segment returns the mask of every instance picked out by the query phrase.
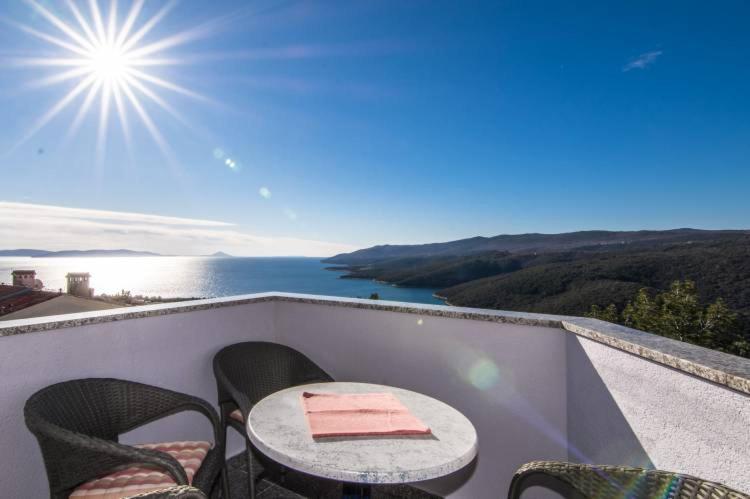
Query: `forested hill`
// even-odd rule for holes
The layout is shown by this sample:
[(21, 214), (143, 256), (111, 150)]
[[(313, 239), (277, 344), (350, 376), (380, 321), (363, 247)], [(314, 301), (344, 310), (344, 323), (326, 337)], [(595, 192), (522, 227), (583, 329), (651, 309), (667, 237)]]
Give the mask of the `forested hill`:
[(749, 230), (728, 230), (716, 231), (685, 228), (660, 231), (584, 231), (555, 234), (539, 234), (535, 233), (512, 235), (500, 235), (492, 237), (476, 237), (448, 242), (417, 245), (381, 245), (335, 256), (324, 261), (331, 263), (344, 264), (362, 264), (371, 263), (386, 259), (412, 257), (459, 256), (476, 254), (491, 251), (507, 251), (513, 253), (553, 252), (584, 248), (600, 249), (629, 247), (634, 248), (647, 248), (662, 244), (708, 241), (750, 234)]
[[(447, 299), (451, 305), (584, 316), (594, 304), (602, 308), (612, 303), (621, 307), (644, 287), (654, 292), (668, 289), (672, 281), (689, 279), (696, 283), (701, 301), (706, 303), (722, 298), (739, 316), (740, 327), (744, 336), (750, 340), (750, 234), (739, 232), (718, 232), (707, 238), (708, 232), (696, 232), (699, 236), (686, 241), (657, 239), (617, 245), (593, 245), (558, 251), (488, 251), (466, 255), (443, 255), (380, 259), (364, 264), (351, 264), (342, 268), (349, 270), (347, 277), (376, 279), (403, 286), (438, 288), (438, 295)], [(684, 230), (668, 232), (685, 234)]]

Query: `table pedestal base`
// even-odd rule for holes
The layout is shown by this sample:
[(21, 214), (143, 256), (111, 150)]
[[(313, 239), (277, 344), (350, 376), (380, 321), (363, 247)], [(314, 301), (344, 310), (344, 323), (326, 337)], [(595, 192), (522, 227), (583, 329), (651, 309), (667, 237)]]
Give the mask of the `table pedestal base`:
[(344, 483), (342, 489), (342, 499), (371, 499), (371, 489), (370, 485), (364, 484), (358, 484)]

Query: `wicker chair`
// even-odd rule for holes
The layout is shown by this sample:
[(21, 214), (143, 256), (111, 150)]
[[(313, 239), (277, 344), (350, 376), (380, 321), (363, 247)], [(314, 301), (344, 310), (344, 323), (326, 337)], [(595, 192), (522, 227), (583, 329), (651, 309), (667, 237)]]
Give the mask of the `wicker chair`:
[[(189, 485), (188, 473), (194, 473), (191, 485), (208, 494), (224, 464), (224, 435), (217, 414), (210, 404), (199, 398), (165, 389), (128, 381), (113, 379), (83, 379), (63, 382), (45, 388), (32, 395), (26, 403), (24, 410), (27, 427), (36, 437), (41, 449), (48, 476), (51, 498), (67, 498), (77, 488), (91, 486), (96, 479), (113, 480), (106, 476), (116, 472), (121, 476), (136, 468), (147, 467), (150, 472), (167, 474), (178, 485)], [(185, 442), (168, 444), (179, 449), (174, 453), (188, 452), (203, 458), (197, 470), (193, 469), (195, 465), (184, 467), (175, 457), (159, 449), (159, 445), (129, 446), (118, 442), (119, 435), (156, 420), (183, 411), (196, 411), (206, 416), (211, 423), (214, 435), (213, 447), (207, 442)], [(187, 447), (194, 444), (203, 446), (199, 449)]]
[(207, 499), (206, 495), (198, 489), (190, 486), (176, 486), (128, 497), (127, 499)]
[(538, 461), (525, 464), (514, 474), (508, 495), (509, 499), (518, 499), (526, 488), (534, 486), (541, 486), (552, 490), (569, 499), (652, 499), (750, 499), (750, 496), (731, 489), (725, 486), (686, 475), (658, 470), (650, 470), (617, 466), (603, 466), (551, 461)]
[[(263, 398), (277, 391), (294, 386), (318, 382), (334, 381), (328, 374), (303, 354), (287, 346), (268, 342), (245, 342), (225, 347), (214, 356), (213, 366), (217, 384), (222, 428), (232, 427), (244, 437), (246, 442), (248, 474), (248, 492), (251, 499), (255, 497), (256, 480), (253, 471), (253, 456), (263, 463), (266, 473), (283, 476), (286, 470), (272, 462), (255, 449), (247, 437), (245, 422), (253, 406)], [(226, 485), (226, 472), (223, 480)]]

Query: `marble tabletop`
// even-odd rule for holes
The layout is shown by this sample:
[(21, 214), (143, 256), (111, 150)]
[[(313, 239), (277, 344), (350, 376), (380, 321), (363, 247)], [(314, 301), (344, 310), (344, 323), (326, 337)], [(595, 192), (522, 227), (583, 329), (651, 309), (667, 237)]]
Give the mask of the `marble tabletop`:
[[(257, 403), (248, 415), (247, 430), (251, 442), (262, 452), (272, 459), (288, 467), (313, 475), (351, 483), (409, 483), (440, 477), (456, 471), (469, 464), (477, 455), (477, 436), (474, 426), (465, 416), (451, 406), (425, 395), (407, 390), (375, 384), (334, 382), (303, 385), (276, 392)], [(416, 416), (432, 429), (432, 435), (409, 436), (345, 437), (313, 439), (303, 412), (301, 397), (302, 391), (332, 393), (392, 393)]]

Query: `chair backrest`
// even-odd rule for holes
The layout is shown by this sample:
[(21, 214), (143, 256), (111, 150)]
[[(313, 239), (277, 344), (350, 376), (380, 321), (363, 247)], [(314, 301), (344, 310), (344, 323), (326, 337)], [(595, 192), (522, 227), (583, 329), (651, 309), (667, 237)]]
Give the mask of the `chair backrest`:
[(248, 403), (249, 407), (240, 407), (246, 412), (251, 406), (270, 394), (283, 389), (303, 384), (318, 382), (334, 381), (327, 373), (302, 353), (288, 346), (270, 342), (245, 342), (228, 346), (219, 351), (214, 358), (214, 369), (217, 380), (219, 396), (219, 403), (235, 402), (242, 405), (242, 397)]
[(95, 378), (65, 381), (43, 388), (31, 396), (25, 404), (24, 413), (27, 427), (37, 438), (45, 464), (50, 487), (51, 497), (66, 497), (74, 486), (117, 465), (119, 461), (102, 454), (91, 437), (116, 442), (120, 434), (155, 419), (173, 405), (175, 392), (124, 380)]
[(28, 399), (24, 411), (29, 429), (37, 436), (57, 429), (61, 429), (108, 440), (117, 441), (118, 435), (162, 416), (174, 405), (173, 392), (143, 384), (124, 380), (105, 378), (92, 378), (66, 381), (49, 386), (37, 392)]

